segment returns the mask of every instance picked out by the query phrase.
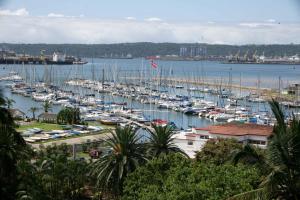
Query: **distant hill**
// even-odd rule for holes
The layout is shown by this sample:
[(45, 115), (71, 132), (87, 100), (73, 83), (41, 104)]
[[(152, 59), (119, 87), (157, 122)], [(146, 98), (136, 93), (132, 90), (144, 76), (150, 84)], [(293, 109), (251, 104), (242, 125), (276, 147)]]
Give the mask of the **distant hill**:
[[(46, 50), (46, 54), (51, 54), (56, 51), (66, 52), (67, 55), (72, 55), (82, 57), (92, 57), (97, 58), (106, 55), (120, 55), (132, 54), (133, 57), (142, 57), (156, 55), (170, 55), (174, 54), (178, 56), (180, 47), (184, 46), (188, 47), (196, 44), (162, 43), (154, 43), (142, 42), (140, 43), (131, 43), (109, 44), (16, 44), (0, 43), (0, 48), (8, 49), (9, 50), (13, 50), (18, 53), (24, 53), (34, 55), (40, 55), (40, 50)], [(300, 54), (300, 44), (274, 45), (243, 45), (239, 46), (233, 45), (201, 44), (201, 46), (206, 48), (207, 55), (226, 56), (232, 54), (236, 54), (239, 50), (241, 55), (245, 54), (248, 51), (249, 54), (253, 54), (256, 50), (258, 55), (264, 54), (267, 56), (282, 56), (286, 55), (289, 56), (297, 54)]]

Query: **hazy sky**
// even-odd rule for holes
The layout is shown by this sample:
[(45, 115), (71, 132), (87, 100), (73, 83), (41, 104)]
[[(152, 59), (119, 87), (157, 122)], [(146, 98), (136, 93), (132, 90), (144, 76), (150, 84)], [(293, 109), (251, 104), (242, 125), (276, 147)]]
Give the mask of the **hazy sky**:
[(153, 0), (149, 1), (135, 0), (12, 0), (0, 0), (0, 42), (33, 43), (101, 43), (136, 42), (146, 41), (153, 42), (199, 42), (233, 44), (242, 44), (300, 43), (300, 0), (184, 0)]

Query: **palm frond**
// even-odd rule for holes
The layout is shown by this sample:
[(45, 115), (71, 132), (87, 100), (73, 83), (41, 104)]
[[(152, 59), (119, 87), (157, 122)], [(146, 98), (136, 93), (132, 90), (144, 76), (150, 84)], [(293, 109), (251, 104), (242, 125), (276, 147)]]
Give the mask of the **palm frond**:
[(268, 200), (268, 195), (267, 195), (265, 190), (263, 189), (265, 188), (259, 188), (254, 190), (253, 190), (236, 195), (227, 199), (228, 200)]

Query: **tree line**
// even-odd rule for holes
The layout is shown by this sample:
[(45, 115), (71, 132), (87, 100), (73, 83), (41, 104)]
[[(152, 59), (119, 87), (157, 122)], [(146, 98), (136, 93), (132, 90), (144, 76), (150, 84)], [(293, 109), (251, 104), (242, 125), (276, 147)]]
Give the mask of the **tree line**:
[(59, 51), (73, 56), (89, 58), (97, 58), (105, 56), (118, 55), (118, 56), (130, 54), (134, 57), (142, 57), (158, 55), (179, 55), (180, 47), (189, 47), (193, 45), (200, 45), (201, 47), (206, 49), (206, 56), (226, 56), (238, 54), (238, 51), (242, 57), (247, 51), (249, 55), (256, 53), (257, 55), (274, 56), (285, 56), (283, 55), (291, 56), (300, 53), (300, 44), (285, 44), (263, 45), (256, 45), (252, 44), (248, 45), (233, 45), (211, 44), (202, 44), (180, 43), (159, 43), (141, 42), (139, 43), (131, 43), (109, 44), (22, 44), (0, 43), (0, 48), (11, 50), (21, 54), (24, 53), (37, 56), (40, 55), (41, 50), (46, 50), (44, 54), (51, 54), (55, 51)]

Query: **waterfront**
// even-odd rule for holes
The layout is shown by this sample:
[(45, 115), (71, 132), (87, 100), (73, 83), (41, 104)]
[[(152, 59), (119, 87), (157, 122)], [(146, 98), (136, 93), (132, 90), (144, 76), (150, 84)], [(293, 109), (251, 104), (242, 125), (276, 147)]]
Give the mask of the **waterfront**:
[[(159, 83), (160, 77), (171, 78), (178, 78), (197, 81), (204, 81), (222, 85), (229, 84), (257, 88), (266, 88), (277, 89), (279, 84), (278, 79), (282, 80), (281, 87), (284, 87), (292, 83), (296, 83), (300, 73), (300, 67), (296, 66), (278, 65), (232, 65), (206, 61), (157, 61), (158, 67), (155, 69), (150, 66), (149, 60), (141, 59), (117, 60), (119, 59), (86, 59), (90, 62), (85, 65), (64, 66), (46, 65), (28, 66), (20, 65), (1, 65), (0, 77), (12, 71), (14, 71), (21, 75), (29, 85), (41, 81), (59, 86), (61, 89), (74, 91), (83, 95), (87, 94), (94, 93), (96, 98), (102, 99), (106, 102), (110, 102), (127, 103), (127, 107), (134, 109), (141, 109), (145, 117), (150, 120), (157, 119), (163, 119), (174, 123), (179, 127), (185, 129), (191, 127), (202, 127), (214, 123), (214, 121), (191, 115), (186, 115), (181, 112), (177, 112), (173, 110), (159, 109), (155, 106), (150, 104), (144, 104), (138, 101), (107, 93), (101, 93), (95, 92), (89, 89), (77, 87), (70, 87), (65, 82), (72, 79), (84, 79), (117, 83), (127, 83), (143, 85), (146, 81), (159, 90), (165, 90), (171, 95), (179, 94), (194, 97), (200, 96), (206, 100), (215, 102), (218, 105), (226, 104), (224, 100), (215, 95), (204, 93), (197, 91), (189, 91), (186, 89), (193, 86), (188, 84), (182, 84), (183, 88), (165, 87), (166, 83)], [(42, 103), (33, 101), (32, 99), (11, 93), (9, 89), (5, 89), (5, 95), (16, 100), (14, 107), (18, 108), (30, 116), (29, 108), (33, 106), (41, 107)], [(268, 107), (265, 103), (255, 104), (251, 103), (252, 109), (258, 111), (268, 111)], [(241, 92), (243, 96), (249, 94), (250, 91), (245, 90), (241, 91), (237, 88), (233, 89), (234, 94)], [(60, 105), (54, 105), (52, 112), (57, 113), (60, 109)], [(131, 80), (132, 77), (138, 77), (138, 80)]]

